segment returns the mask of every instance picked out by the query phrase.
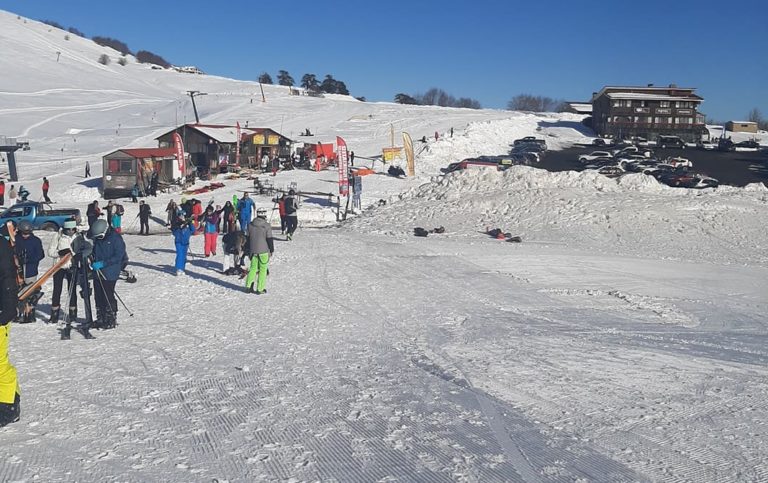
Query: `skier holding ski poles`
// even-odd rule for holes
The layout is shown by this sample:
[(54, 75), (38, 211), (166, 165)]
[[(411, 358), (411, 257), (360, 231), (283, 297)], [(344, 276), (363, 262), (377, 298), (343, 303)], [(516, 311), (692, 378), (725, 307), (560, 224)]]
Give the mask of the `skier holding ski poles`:
[(117, 233), (103, 220), (97, 220), (91, 228), (89, 235), (94, 241), (91, 266), (94, 272), (95, 303), (97, 311), (97, 320), (94, 325), (99, 328), (108, 329), (116, 327), (117, 323), (117, 301), (115, 297), (115, 286), (121, 272), (128, 262), (125, 244), (121, 235)]

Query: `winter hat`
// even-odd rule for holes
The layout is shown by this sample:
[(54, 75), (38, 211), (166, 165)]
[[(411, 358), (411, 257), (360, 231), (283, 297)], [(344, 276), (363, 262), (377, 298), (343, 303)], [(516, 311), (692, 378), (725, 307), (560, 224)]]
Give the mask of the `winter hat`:
[(257, 217), (264, 218), (266, 218), (267, 211), (266, 209), (262, 207), (263, 208), (258, 208), (256, 212)]
[(76, 229), (77, 224), (76, 223), (74, 220), (68, 220), (64, 222), (63, 227), (65, 229)]

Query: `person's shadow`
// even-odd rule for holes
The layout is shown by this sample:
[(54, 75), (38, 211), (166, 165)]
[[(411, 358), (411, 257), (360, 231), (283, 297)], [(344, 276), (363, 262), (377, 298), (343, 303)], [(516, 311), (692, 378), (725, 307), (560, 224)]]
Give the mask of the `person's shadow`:
[[(235, 284), (201, 273), (185, 270), (185, 276), (204, 281), (237, 291), (242, 291), (243, 286)], [(144, 263), (131, 261), (128, 266), (132, 266), (144, 268), (149, 270), (170, 275), (176, 274), (176, 267), (169, 265), (161, 265), (157, 266)], [(189, 261), (188, 263), (194, 266), (199, 266), (193, 261)], [(214, 262), (207, 261), (208, 264), (213, 264)]]

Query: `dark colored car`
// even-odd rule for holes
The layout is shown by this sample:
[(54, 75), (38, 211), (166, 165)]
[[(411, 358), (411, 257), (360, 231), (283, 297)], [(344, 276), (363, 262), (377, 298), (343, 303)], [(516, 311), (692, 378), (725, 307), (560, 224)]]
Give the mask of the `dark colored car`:
[(663, 149), (672, 148), (686, 149), (686, 144), (680, 137), (676, 136), (670, 136), (662, 135), (657, 138), (656, 145)]

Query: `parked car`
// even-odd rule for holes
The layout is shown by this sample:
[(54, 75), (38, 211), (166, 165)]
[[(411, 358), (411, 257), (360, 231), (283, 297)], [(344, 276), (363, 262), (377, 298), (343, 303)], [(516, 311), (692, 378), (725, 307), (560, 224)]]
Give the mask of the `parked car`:
[(598, 173), (610, 177), (617, 177), (623, 175), (625, 172), (621, 167), (617, 166), (605, 166), (598, 169)]
[(612, 158), (607, 157), (605, 158), (597, 158), (593, 160), (587, 162), (584, 166), (585, 169), (599, 169), (605, 167), (618, 166), (617, 161)]
[(513, 141), (513, 146), (517, 146), (521, 144), (533, 143), (542, 145), (546, 150), (546, 144), (545, 140), (541, 139), (538, 139), (533, 136), (527, 136)]
[(702, 174), (698, 174), (697, 177), (698, 183), (692, 187), (695, 188), (700, 189), (719, 186), (719, 180)]
[(597, 146), (605, 146), (609, 143), (604, 139), (600, 138), (596, 138), (592, 141), (592, 145)]
[(626, 146), (626, 147), (616, 150), (613, 151), (613, 156), (617, 158), (619, 158), (625, 156), (639, 153), (639, 148), (635, 146)]
[(689, 168), (693, 168), (693, 163), (686, 158), (680, 157), (672, 157), (665, 160), (665, 164), (671, 165), (677, 168), (682, 167)]
[(597, 158), (606, 157), (611, 157), (611, 153), (607, 151), (593, 151), (593, 152), (579, 156), (579, 161), (584, 164), (586, 161), (590, 161)]
[(62, 227), (65, 221), (71, 220), (75, 220), (77, 224), (81, 224), (81, 214), (79, 209), (47, 209), (45, 204), (36, 202), (29, 201), (27, 202), (17, 203), (11, 206), (0, 215), (0, 222), (5, 223), (10, 220), (17, 225), (22, 221), (29, 221), (32, 225), (33, 229), (41, 229), (49, 231), (55, 231)]
[(680, 137), (676, 136), (661, 135), (657, 139), (656, 145), (663, 149), (672, 148), (686, 149), (686, 144)]
[(699, 149), (705, 150), (709, 151), (717, 149), (718, 145), (716, 142), (712, 141), (700, 141), (697, 146), (699, 147)]
[(532, 152), (541, 153), (546, 151), (546, 146), (542, 145), (538, 143), (523, 143), (515, 145), (512, 149), (510, 153), (517, 153)]

